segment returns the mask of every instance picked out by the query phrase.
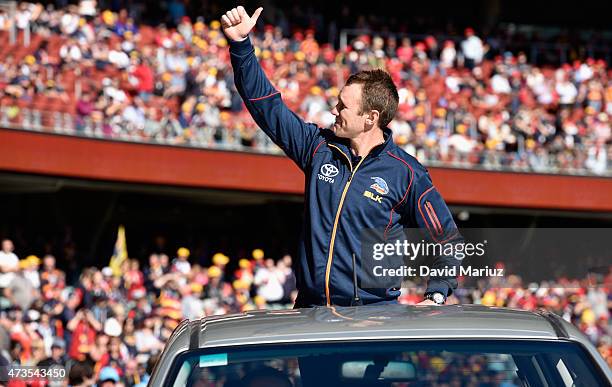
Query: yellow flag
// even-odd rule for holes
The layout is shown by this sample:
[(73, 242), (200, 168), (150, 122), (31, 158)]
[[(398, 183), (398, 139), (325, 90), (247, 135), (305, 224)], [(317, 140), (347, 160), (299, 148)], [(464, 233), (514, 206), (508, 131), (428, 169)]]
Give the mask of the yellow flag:
[(123, 262), (127, 260), (128, 256), (126, 242), (125, 229), (123, 225), (119, 225), (118, 232), (113, 254), (110, 260), (109, 267), (113, 270), (113, 275), (117, 276), (121, 276), (121, 266)]

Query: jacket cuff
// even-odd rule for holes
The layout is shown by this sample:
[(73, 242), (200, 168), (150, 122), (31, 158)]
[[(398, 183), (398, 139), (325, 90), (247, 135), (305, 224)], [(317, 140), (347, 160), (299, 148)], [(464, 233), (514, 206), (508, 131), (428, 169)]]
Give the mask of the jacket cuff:
[(249, 37), (248, 36), (245, 40), (241, 41), (229, 41), (230, 51), (230, 53), (236, 55), (240, 56), (244, 56), (250, 53), (254, 49)]
[(450, 296), (452, 294), (452, 290), (446, 281), (439, 280), (433, 279), (428, 280), (428, 285), (425, 294), (436, 292), (442, 293), (446, 297)]

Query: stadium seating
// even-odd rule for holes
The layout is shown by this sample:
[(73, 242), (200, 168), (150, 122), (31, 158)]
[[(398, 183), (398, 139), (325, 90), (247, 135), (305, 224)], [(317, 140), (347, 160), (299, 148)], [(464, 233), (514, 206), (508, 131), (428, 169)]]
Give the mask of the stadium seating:
[[(442, 42), (429, 35), (421, 41), (397, 43), (402, 36), (356, 35), (347, 47), (335, 49), (328, 44), (319, 44), (309, 32), (283, 38), (269, 25), (253, 37), (263, 67), (281, 92), (288, 105), (306, 119), (325, 127), (331, 123), (330, 111), (342, 82), (351, 71), (383, 66), (399, 85), (400, 109), (391, 127), (399, 144), (426, 164), (559, 173), (610, 175), (610, 115), (612, 111), (612, 88), (609, 84), (610, 69), (603, 60), (576, 61), (558, 68), (540, 67), (530, 64), (523, 53), (487, 56), (485, 43), (473, 33)], [(242, 107), (233, 87), (226, 40), (217, 21), (206, 24), (185, 18), (176, 29), (146, 26), (132, 27), (125, 13), (101, 12), (93, 18), (80, 18), (79, 26), (67, 37), (63, 25), (51, 25), (47, 14), (59, 17), (75, 13), (68, 8), (63, 10), (42, 10), (37, 20), (31, 20), (31, 44), (24, 48), (24, 31), (19, 31), (15, 45), (8, 44), (8, 33), (3, 30), (1, 56), (13, 58), (1, 65), (0, 84), (10, 86), (2, 91), (0, 114), (11, 114), (11, 127), (21, 127), (24, 121), (22, 115), (34, 111), (41, 116), (43, 130), (93, 134), (93, 120), (106, 129), (98, 132), (107, 137), (127, 137), (132, 141), (154, 141), (206, 147), (223, 147), (224, 138), (243, 137), (242, 146), (258, 145), (249, 139), (256, 125)], [(78, 116), (76, 105), (85, 92), (92, 96), (92, 106), (84, 116)], [(140, 62), (153, 76), (153, 84), (142, 90), (144, 82), (136, 70)], [(473, 61), (465, 44), (469, 40), (484, 52)], [(138, 95), (145, 99), (144, 104), (131, 104)], [(213, 142), (204, 133), (218, 132)], [(57, 112), (66, 118), (56, 125)], [(257, 149), (276, 153), (275, 147)]]

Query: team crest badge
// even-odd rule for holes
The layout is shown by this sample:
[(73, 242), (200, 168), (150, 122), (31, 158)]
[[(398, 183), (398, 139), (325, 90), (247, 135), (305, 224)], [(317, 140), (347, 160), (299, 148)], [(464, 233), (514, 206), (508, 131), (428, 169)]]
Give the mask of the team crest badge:
[(374, 190), (378, 193), (382, 195), (388, 194), (389, 190), (389, 189), (387, 184), (385, 180), (379, 177), (371, 177), (371, 179), (375, 181), (370, 187), (370, 188)]

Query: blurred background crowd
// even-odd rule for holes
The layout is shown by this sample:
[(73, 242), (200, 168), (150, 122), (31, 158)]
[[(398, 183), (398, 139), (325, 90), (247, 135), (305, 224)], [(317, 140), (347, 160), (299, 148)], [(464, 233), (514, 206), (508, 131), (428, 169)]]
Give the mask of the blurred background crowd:
[[(507, 43), (520, 34), (480, 36), (472, 27), (454, 35), (409, 35), (407, 30), (360, 33), (373, 24), (362, 18), (329, 27), (336, 37), (341, 26), (350, 27), (343, 42), (328, 41), (314, 28), (291, 28), (286, 19), (276, 17), (275, 24), (262, 24), (252, 38), (264, 69), (289, 106), (307, 120), (328, 128), (333, 121), (330, 111), (335, 104), (343, 80), (352, 72), (370, 68), (385, 68), (399, 87), (400, 104), (397, 116), (390, 125), (397, 143), (426, 164), (563, 173), (610, 174), (612, 157), (610, 117), (612, 113), (612, 87), (609, 61), (577, 55), (591, 52), (581, 45), (552, 65), (538, 63), (535, 50), (506, 50)], [(144, 16), (137, 11), (96, 9), (96, 1), (85, 0), (76, 5), (57, 7), (31, 3), (20, 3), (13, 19), (4, 12), (0, 18), (0, 55), (0, 123), (4, 126), (136, 141), (278, 153), (278, 149), (264, 137), (246, 111), (234, 87), (227, 42), (217, 20), (186, 16), (186, 9), (170, 2), (167, 24), (146, 25), (136, 22)], [(15, 25), (17, 32), (16, 45), (9, 44), (9, 27)], [(321, 24), (316, 15), (308, 19), (313, 27)]]
[[(114, 385), (134, 386), (146, 384), (151, 367), (172, 331), (182, 319), (262, 309), (291, 308), (296, 295), (290, 256), (268, 258), (262, 249), (254, 249), (248, 258), (230, 257), (220, 252), (206, 258), (205, 266), (192, 257), (189, 248), (182, 247), (172, 254), (152, 253), (144, 265), (120, 252), (125, 241), (120, 242), (109, 265), (102, 268), (88, 267), (79, 270), (77, 279), (71, 283), (52, 254), (39, 257), (15, 251), (11, 240), (3, 239), (0, 254), (0, 287), (2, 291), (0, 323), (0, 360), (5, 364), (38, 365), (61, 365), (68, 369), (72, 385), (90, 385), (93, 381), (108, 380)], [(560, 278), (538, 284), (525, 284), (518, 275), (509, 275), (495, 282), (481, 281), (477, 287), (461, 288), (449, 299), (449, 303), (468, 303), (533, 310), (545, 308), (572, 322), (583, 331), (612, 366), (612, 338), (610, 324), (612, 271), (600, 279), (600, 286), (593, 286), (592, 279), (572, 280)], [(402, 304), (414, 304), (421, 301), (423, 288), (408, 285), (399, 300)]]

